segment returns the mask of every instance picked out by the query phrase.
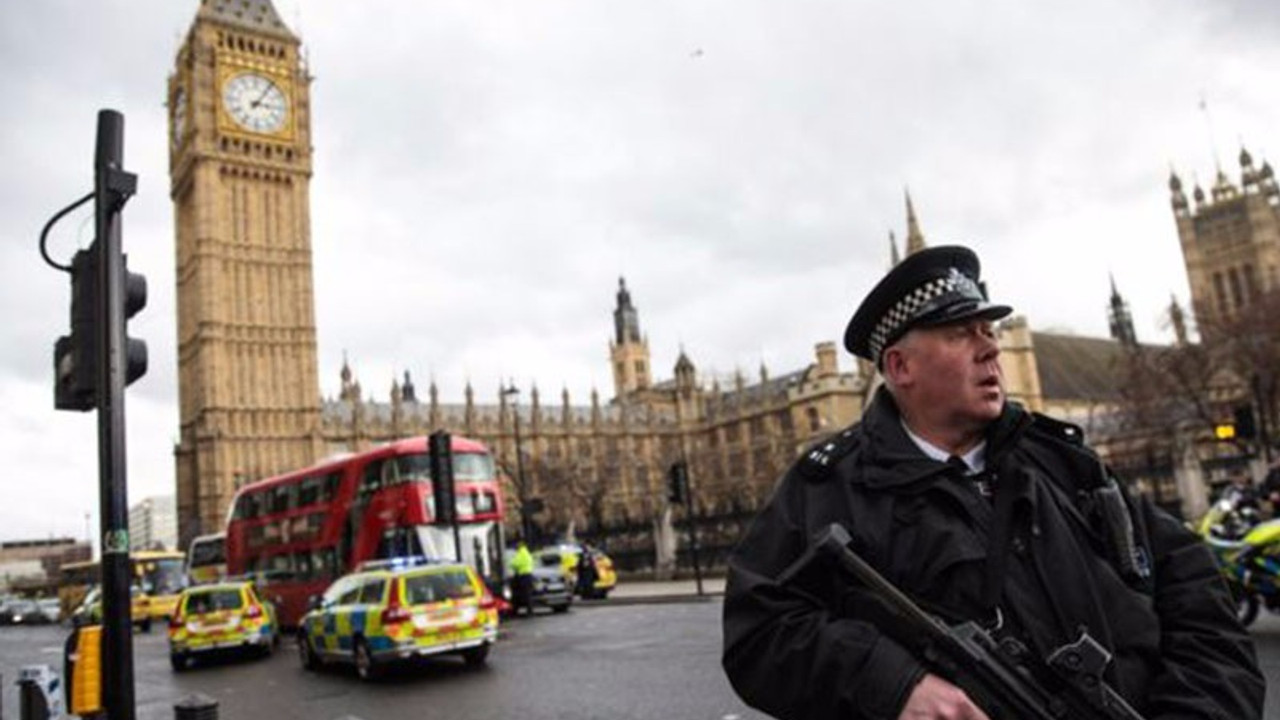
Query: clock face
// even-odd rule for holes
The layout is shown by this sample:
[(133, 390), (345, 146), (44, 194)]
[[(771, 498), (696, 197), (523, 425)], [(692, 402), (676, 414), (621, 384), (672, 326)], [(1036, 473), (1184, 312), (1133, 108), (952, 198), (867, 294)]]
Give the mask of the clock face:
[(179, 144), (185, 130), (187, 111), (187, 97), (185, 88), (179, 87), (174, 95), (171, 107), (171, 119), (172, 141), (174, 145)]
[(233, 120), (245, 129), (255, 132), (266, 133), (279, 132), (285, 125), (288, 109), (287, 99), (283, 91), (271, 80), (261, 75), (253, 73), (242, 73), (233, 77), (224, 85), (223, 100), (226, 110)]

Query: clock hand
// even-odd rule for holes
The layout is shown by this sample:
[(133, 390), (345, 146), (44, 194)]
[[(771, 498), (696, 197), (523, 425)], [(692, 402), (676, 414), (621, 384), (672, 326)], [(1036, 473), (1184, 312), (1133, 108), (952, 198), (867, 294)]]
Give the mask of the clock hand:
[(259, 107), (272, 87), (268, 82), (262, 91), (257, 98), (251, 102), (251, 107), (255, 108)]

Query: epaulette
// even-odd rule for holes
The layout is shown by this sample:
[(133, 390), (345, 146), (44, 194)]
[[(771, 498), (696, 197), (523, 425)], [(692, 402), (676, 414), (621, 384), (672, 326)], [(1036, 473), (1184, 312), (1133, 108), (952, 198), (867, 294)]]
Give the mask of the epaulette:
[(855, 426), (846, 429), (839, 433), (828, 438), (809, 449), (803, 456), (798, 464), (800, 472), (809, 480), (814, 482), (823, 480), (829, 476), (830, 471), (840, 459), (846, 456), (858, 447), (860, 443), (860, 437), (855, 431)]
[(1060, 441), (1075, 447), (1084, 447), (1084, 432), (1080, 426), (1038, 413), (1033, 411), (1032, 415), (1034, 421), (1029, 430), (1052, 439)]

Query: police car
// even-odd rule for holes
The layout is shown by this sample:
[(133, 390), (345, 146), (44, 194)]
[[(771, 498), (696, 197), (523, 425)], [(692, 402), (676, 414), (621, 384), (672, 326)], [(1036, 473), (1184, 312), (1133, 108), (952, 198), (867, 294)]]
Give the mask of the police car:
[(276, 645), (278, 628), (273, 606), (260, 598), (251, 582), (239, 581), (196, 586), (182, 592), (176, 603), (176, 611), (170, 621), (168, 630), (171, 665), (176, 672), (183, 671), (194, 657), (215, 652), (248, 652), (262, 656), (269, 655)]
[(578, 565), (583, 552), (583, 546), (575, 543), (563, 543), (539, 549), (534, 553), (540, 566), (558, 568), (571, 588), (571, 594), (576, 592), (586, 598), (605, 599), (617, 584), (617, 576), (612, 560), (603, 551), (593, 548), (589, 551), (595, 568), (595, 578), (591, 588), (581, 588), (578, 582)]
[(459, 653), (469, 666), (482, 666), (498, 634), (498, 602), (469, 565), (450, 563), (435, 563), (419, 558), (366, 562), (358, 572), (337, 579), (321, 597), (313, 598), (311, 610), (300, 620), (298, 647), (303, 668), (314, 670), (327, 661), (353, 664), (360, 679), (375, 678), (387, 664), (412, 658), (447, 653)]

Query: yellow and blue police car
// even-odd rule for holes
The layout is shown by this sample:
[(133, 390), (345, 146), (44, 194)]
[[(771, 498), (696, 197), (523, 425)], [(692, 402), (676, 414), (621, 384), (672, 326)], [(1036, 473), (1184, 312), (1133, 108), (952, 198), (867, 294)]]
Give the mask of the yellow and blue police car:
[(171, 664), (174, 670), (180, 672), (197, 656), (215, 652), (248, 652), (264, 656), (270, 654), (277, 643), (278, 633), (274, 607), (260, 598), (252, 583), (244, 581), (193, 586), (181, 592), (176, 604), (176, 611), (171, 618), (168, 631)]
[(364, 563), (358, 572), (338, 578), (319, 598), (313, 598), (309, 612), (301, 619), (297, 642), (303, 667), (314, 670), (326, 661), (353, 664), (360, 679), (374, 679), (387, 664), (412, 658), (447, 653), (459, 653), (469, 666), (483, 665), (498, 634), (498, 603), (472, 568), (464, 564), (440, 563), (414, 558)]

